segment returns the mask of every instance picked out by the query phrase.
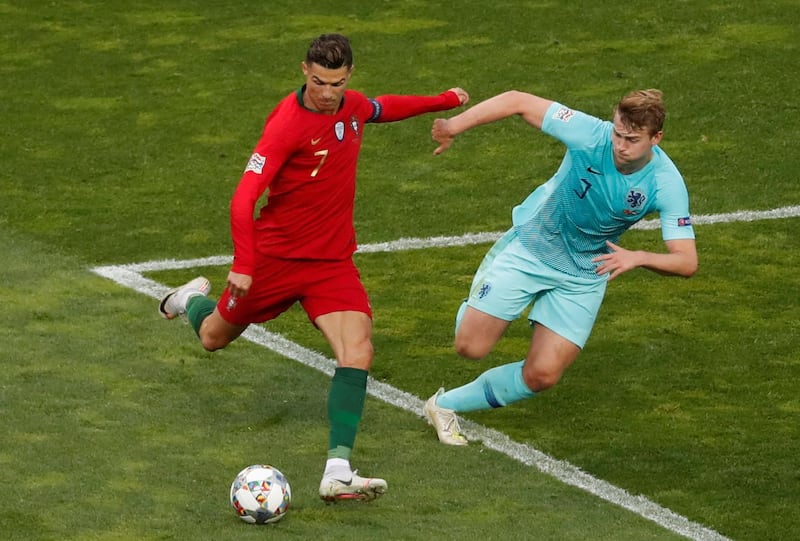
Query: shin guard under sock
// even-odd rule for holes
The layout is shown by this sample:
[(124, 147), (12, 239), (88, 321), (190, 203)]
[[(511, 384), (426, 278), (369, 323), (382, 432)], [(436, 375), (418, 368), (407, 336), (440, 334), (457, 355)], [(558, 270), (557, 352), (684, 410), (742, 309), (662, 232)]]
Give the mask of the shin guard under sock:
[(327, 409), (330, 429), (328, 458), (341, 458), (349, 460), (354, 445), (355, 439), (364, 408), (368, 372), (362, 369), (339, 367), (335, 371), (331, 384), (327, 405)]
[(523, 360), (513, 363), (499, 366), (486, 371), (468, 384), (446, 392), (438, 397), (436, 402), (439, 406), (459, 412), (464, 412), (501, 407), (535, 395), (525, 384), (522, 374)]

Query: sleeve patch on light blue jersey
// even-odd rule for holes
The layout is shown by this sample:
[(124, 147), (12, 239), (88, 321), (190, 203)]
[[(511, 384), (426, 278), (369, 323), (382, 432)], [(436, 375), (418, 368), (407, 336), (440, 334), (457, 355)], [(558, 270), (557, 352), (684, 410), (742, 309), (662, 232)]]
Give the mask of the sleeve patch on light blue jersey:
[(563, 122), (569, 122), (571, 118), (575, 115), (574, 111), (570, 109), (565, 107), (560, 107), (553, 115), (553, 119), (562, 121)]
[(679, 227), (684, 227), (693, 225), (692, 224), (691, 217), (686, 217), (678, 218), (677, 223)]

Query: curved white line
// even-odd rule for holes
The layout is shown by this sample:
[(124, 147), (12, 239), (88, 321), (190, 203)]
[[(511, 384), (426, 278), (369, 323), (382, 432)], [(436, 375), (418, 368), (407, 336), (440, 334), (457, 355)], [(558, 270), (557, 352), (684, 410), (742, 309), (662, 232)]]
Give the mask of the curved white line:
[[(608, 502), (616, 504), (673, 532), (696, 541), (730, 541), (730, 539), (713, 530), (694, 522), (639, 495), (634, 495), (605, 481), (598, 479), (567, 462), (555, 459), (526, 444), (515, 442), (502, 433), (465, 419), (461, 426), (470, 439), (482, 441), (484, 445), (570, 485), (588, 492)], [(91, 271), (124, 286), (158, 299), (168, 290), (167, 286), (145, 277), (140, 273), (176, 269), (228, 265), (232, 262), (232, 256), (213, 256), (186, 260), (171, 259), (132, 264), (94, 267)], [(336, 365), (335, 361), (289, 340), (280, 335), (266, 331), (262, 326), (253, 325), (241, 336), (332, 377)], [(421, 238), (404, 238), (393, 241), (361, 245), (358, 253), (373, 253), (459, 246), (492, 242), (501, 236), (502, 232)], [(800, 217), (800, 206), (790, 206), (766, 211), (741, 211), (721, 214), (693, 216), (693, 225), (699, 225)], [(379, 381), (370, 378), (368, 388), (369, 394), (394, 406), (421, 416), (422, 399)], [(660, 223), (658, 219), (639, 222), (634, 228), (645, 230), (659, 229)]]

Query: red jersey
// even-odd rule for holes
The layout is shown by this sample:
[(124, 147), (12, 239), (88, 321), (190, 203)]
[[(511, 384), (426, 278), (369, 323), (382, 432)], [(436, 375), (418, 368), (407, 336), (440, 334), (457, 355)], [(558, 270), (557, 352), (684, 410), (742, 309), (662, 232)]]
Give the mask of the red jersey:
[[(455, 92), (448, 91), (436, 96), (382, 96), (371, 99), (356, 91), (346, 89), (340, 109), (334, 116), (308, 110), (302, 103), (302, 88), (283, 99), (267, 118), (261, 137), (256, 146), (231, 201), (231, 226), (234, 249), (233, 271), (252, 276), (258, 254), (285, 259), (338, 260), (349, 258), (355, 252), (354, 208), (357, 163), (365, 124), (372, 122), (390, 122), (429, 112), (450, 109), (461, 104)], [(257, 201), (268, 190), (267, 204), (261, 208), (257, 218), (253, 218)]]

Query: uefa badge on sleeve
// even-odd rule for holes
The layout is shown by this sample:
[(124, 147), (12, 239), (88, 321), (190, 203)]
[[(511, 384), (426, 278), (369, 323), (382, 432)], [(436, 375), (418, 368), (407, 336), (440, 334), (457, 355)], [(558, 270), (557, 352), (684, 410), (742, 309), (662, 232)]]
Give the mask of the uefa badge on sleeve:
[(245, 170), (245, 172), (251, 171), (257, 174), (262, 174), (263, 168), (266, 162), (266, 157), (261, 155), (258, 153), (253, 153), (249, 160)]

